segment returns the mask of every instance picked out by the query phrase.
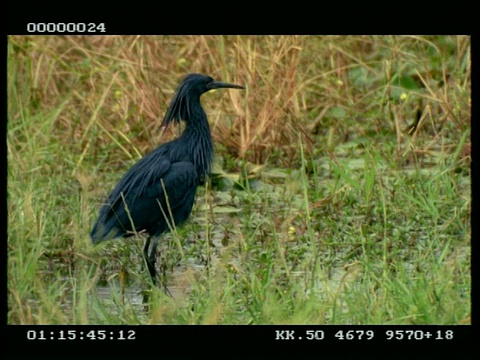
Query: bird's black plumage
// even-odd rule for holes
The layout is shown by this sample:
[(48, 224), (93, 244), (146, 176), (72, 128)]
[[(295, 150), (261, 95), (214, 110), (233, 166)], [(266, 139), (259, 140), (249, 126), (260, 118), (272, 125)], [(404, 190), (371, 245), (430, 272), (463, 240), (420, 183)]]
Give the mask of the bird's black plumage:
[[(189, 217), (194, 203), (195, 194), (201, 178), (209, 174), (213, 156), (213, 145), (207, 117), (200, 103), (200, 96), (211, 89), (222, 88), (243, 88), (242, 86), (214, 81), (211, 77), (199, 74), (190, 74), (184, 78), (173, 97), (162, 123), (166, 127), (173, 123), (178, 123), (182, 120), (186, 122), (186, 127), (181, 136), (160, 146), (145, 156), (130, 168), (110, 194), (100, 210), (99, 216), (91, 232), (91, 236), (93, 244), (118, 237), (127, 237), (144, 230), (149, 236), (144, 251), (151, 277), (155, 283), (155, 254), (159, 235), (169, 230), (170, 226), (179, 226)], [(150, 236), (155, 239), (149, 255)]]

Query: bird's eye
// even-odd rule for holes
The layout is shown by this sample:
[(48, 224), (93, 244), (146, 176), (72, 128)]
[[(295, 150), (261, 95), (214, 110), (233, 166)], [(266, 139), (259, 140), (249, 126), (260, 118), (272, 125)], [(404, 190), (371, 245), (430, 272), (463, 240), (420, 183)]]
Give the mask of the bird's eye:
[(213, 79), (208, 79), (205, 84), (205, 87), (208, 89), (210, 89), (213, 82), (214, 82)]

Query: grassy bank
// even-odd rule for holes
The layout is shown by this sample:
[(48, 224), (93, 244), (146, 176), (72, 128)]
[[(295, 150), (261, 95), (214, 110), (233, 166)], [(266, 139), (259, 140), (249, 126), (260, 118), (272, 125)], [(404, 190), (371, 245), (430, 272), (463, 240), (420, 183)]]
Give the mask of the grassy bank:
[[(12, 324), (384, 324), (470, 324), (470, 85), (470, 38), (450, 36), (314, 37), (293, 36), (23, 37), (9, 37), (8, 62), (8, 322)], [(216, 156), (211, 181), (199, 189), (191, 220), (175, 234), (164, 235), (159, 252), (160, 269), (174, 296), (170, 297), (154, 288), (149, 313), (137, 302), (137, 293), (148, 289), (148, 279), (141, 256), (142, 239), (115, 240), (93, 248), (88, 234), (101, 202), (130, 165), (159, 144), (178, 135), (182, 129), (170, 129), (165, 135), (159, 126), (176, 85), (185, 74), (199, 71), (220, 80), (245, 85), (246, 91), (211, 92), (202, 97), (214, 136)]]

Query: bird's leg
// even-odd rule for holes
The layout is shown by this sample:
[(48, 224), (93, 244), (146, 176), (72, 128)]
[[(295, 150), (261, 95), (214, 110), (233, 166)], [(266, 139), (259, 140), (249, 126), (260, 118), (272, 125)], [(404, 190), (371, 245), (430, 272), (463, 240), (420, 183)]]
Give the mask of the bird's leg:
[(156, 258), (155, 256), (156, 250), (158, 243), (158, 238), (156, 237), (155, 236), (154, 240), (150, 254), (148, 252), (150, 245), (152, 236), (149, 236), (147, 239), (143, 250), (144, 256), (150, 276), (154, 285), (156, 284), (156, 275), (155, 264)]
[(155, 277), (156, 275), (155, 265), (156, 261), (156, 252), (159, 240), (158, 237), (154, 237), (151, 251), (149, 255), (149, 261), (151, 265), (153, 270), (153, 275), (151, 271), (150, 273), (155, 284), (154, 276)]
[[(157, 237), (153, 237), (153, 242), (152, 247), (150, 253), (148, 252), (150, 245), (152, 236), (147, 238), (143, 251), (145, 259), (150, 275), (153, 284), (156, 285), (156, 279), (157, 273), (155, 268), (156, 258), (156, 252), (158, 244), (159, 238)], [(164, 289), (167, 295), (172, 296), (171, 292), (170, 292), (165, 283), (163, 285)]]
[[(155, 237), (153, 242), (152, 249), (149, 256), (149, 260), (153, 267), (155, 272), (156, 255), (156, 252), (158, 244), (159, 238), (157, 237)], [(163, 282), (164, 278), (163, 276), (161, 277), (163, 288), (164, 286), (165, 293), (170, 296), (172, 296), (164, 281)]]

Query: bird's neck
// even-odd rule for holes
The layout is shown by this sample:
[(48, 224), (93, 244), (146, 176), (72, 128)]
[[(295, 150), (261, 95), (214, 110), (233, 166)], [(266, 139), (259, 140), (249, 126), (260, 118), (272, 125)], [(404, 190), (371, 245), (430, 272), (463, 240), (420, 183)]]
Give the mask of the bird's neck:
[(200, 176), (204, 176), (209, 174), (211, 169), (211, 165), (213, 158), (213, 143), (208, 122), (204, 112), (201, 116), (196, 116), (194, 120), (189, 118), (186, 122), (186, 127), (181, 139), (187, 143), (191, 158), (197, 171)]

